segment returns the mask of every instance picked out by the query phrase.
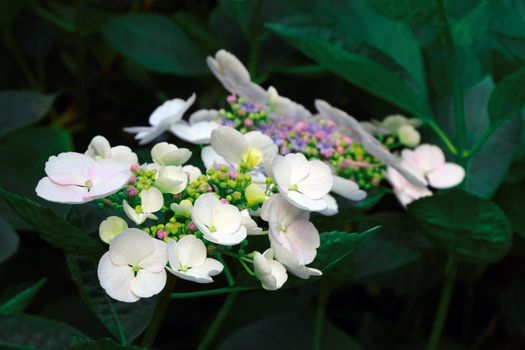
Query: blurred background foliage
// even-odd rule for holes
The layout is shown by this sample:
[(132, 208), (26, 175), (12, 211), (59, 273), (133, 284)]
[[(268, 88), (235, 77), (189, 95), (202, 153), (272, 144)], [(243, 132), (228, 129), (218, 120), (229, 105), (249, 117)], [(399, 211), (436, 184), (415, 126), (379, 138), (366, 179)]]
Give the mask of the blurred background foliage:
[[(525, 2), (517, 0), (310, 0), (176, 0), (75, 0), (0, 0), (0, 187), (38, 201), (33, 190), (50, 155), (69, 150), (84, 151), (91, 138), (100, 133), (113, 143), (137, 147), (131, 136), (122, 132), (124, 126), (144, 125), (151, 111), (164, 100), (176, 97), (186, 98), (196, 91), (198, 109), (223, 107), (225, 92), (206, 67), (205, 58), (222, 48), (234, 53), (247, 65), (253, 78), (264, 86), (274, 86), (283, 94), (313, 110), (314, 98), (324, 99), (362, 120), (398, 113), (425, 119), (424, 140), (446, 147), (431, 129), (438, 124), (452, 142), (456, 142), (453, 96), (460, 91), (465, 107), (467, 133), (465, 149), (480, 148), (467, 164), (466, 190), (483, 198), (464, 201), (489, 212), (503, 210), (512, 223), (513, 236), (493, 258), (461, 264), (444, 333), (441, 349), (521, 349), (525, 347), (525, 241), (525, 134), (522, 129), (525, 90)], [(446, 257), (436, 248), (453, 239), (438, 228), (425, 236), (413, 221), (424, 202), (407, 215), (389, 193), (365, 215), (375, 198), (359, 206), (343, 202), (337, 218), (317, 219), (322, 231), (333, 229), (356, 231), (382, 224), (383, 230), (368, 240), (344, 268), (314, 284), (275, 293), (252, 292), (173, 301), (157, 342), (157, 348), (195, 349), (202, 340), (225, 301), (232, 309), (209, 345), (221, 349), (303, 349), (310, 348), (319, 291), (330, 290), (330, 297), (321, 301), (327, 310), (323, 341), (324, 349), (423, 349), (433, 321)], [(14, 348), (67, 349), (71, 336), (108, 337), (122, 326), (129, 341), (140, 335), (151, 315), (154, 300), (131, 306), (111, 302), (98, 290), (92, 262), (80, 260), (46, 244), (3, 203), (0, 219), (0, 304), (0, 343), (25, 344)], [(89, 233), (98, 228), (88, 224), (93, 212), (46, 204), (60, 216), (69, 218)], [(456, 214), (474, 224), (470, 228), (456, 227), (458, 232), (478, 232), (506, 225), (508, 221), (476, 224), (476, 212), (464, 210)], [(77, 349), (114, 349), (111, 340), (102, 340), (97, 347), (77, 341)], [(443, 208), (465, 195), (439, 196)], [(178, 281), (177, 290), (192, 290), (193, 285)], [(447, 23), (454, 47), (447, 45)], [(97, 302), (85, 306), (86, 294)], [(450, 58), (451, 51), (457, 58), (457, 68)], [(7, 301), (17, 297), (16, 308)]]

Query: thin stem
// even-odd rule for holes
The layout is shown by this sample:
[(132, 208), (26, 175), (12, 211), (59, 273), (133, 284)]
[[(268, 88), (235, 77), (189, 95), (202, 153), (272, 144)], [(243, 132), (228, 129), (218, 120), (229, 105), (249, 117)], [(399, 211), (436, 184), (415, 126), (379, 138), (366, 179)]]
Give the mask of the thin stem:
[(446, 134), (439, 126), (439, 125), (432, 121), (429, 121), (428, 124), (447, 147), (450, 151), (450, 152), (455, 155), (459, 152), (458, 151), (456, 147), (449, 138)]
[(144, 336), (141, 343), (142, 347), (149, 348), (153, 345), (160, 328), (169, 304), (171, 297), (171, 295), (176, 279), (174, 276), (168, 273), (166, 285), (159, 298), (159, 300), (154, 313), (151, 321), (148, 327), (145, 332)]
[(316, 309), (316, 315), (315, 322), (314, 335), (313, 350), (322, 350), (323, 330), (326, 309), (326, 305), (328, 300), (329, 294), (329, 289), (323, 288), (320, 292)]
[(461, 71), (455, 49), (454, 44), (446, 14), (444, 0), (438, 0), (439, 13), (441, 24), (443, 30), (445, 43), (447, 48), (451, 65), (451, 71), (452, 89), (454, 101), (455, 124), (456, 128), (456, 142), (458, 146), (458, 153), (456, 154), (461, 161), (465, 158), (464, 153), (466, 145), (466, 126), (464, 106), (463, 85)]
[(235, 281), (231, 272), (228, 266), (224, 260), (221, 255), (221, 253), (216, 253), (215, 255), (218, 261), (220, 261), (224, 267), (224, 272), (229, 286), (231, 287), (234, 285)]
[(436, 314), (432, 330), (427, 347), (427, 350), (435, 350), (438, 348), (440, 341), (444, 324), (448, 310), (451, 297), (454, 285), (456, 272), (456, 265), (453, 254), (449, 254), (447, 260), (444, 275), (444, 281)]
[(238, 293), (234, 292), (234, 293), (229, 294), (220, 309), (216, 317), (210, 326), (206, 334), (200, 343), (197, 350), (204, 350), (208, 348), (212, 342), (220, 328), (225, 319), (229, 313), (237, 297)]
[(259, 288), (253, 287), (226, 287), (224, 288), (220, 288), (202, 291), (189, 292), (173, 293), (171, 295), (171, 299), (183, 299), (206, 296), (215, 295), (225, 294), (237, 292), (254, 290)]

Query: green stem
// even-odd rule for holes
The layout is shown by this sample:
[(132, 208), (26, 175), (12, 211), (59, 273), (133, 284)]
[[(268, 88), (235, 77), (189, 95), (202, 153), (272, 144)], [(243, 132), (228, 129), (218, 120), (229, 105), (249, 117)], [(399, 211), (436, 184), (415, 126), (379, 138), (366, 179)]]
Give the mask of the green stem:
[(445, 42), (448, 51), (449, 59), (451, 66), (451, 71), (452, 89), (454, 101), (454, 108), (456, 132), (456, 142), (458, 146), (457, 156), (461, 164), (465, 158), (466, 142), (466, 124), (464, 106), (463, 85), (461, 71), (455, 49), (454, 44), (446, 14), (444, 0), (438, 0), (439, 14)]
[(226, 287), (224, 288), (220, 288), (202, 291), (189, 292), (173, 293), (171, 295), (171, 299), (183, 299), (206, 296), (215, 295), (225, 294), (237, 292), (254, 290), (259, 288), (253, 287)]
[(440, 128), (438, 124), (437, 124), (433, 121), (429, 121), (427, 124), (432, 128), (437, 135), (447, 147), (450, 151), (450, 152), (455, 155), (459, 152), (458, 151), (456, 147), (449, 138), (444, 131)]
[(142, 347), (149, 348), (153, 345), (160, 328), (169, 304), (171, 297), (171, 293), (173, 289), (176, 279), (176, 278), (168, 272), (166, 286), (160, 295), (158, 303), (155, 310), (151, 321), (148, 327), (145, 332), (144, 336), (141, 343)]
[(329, 294), (329, 289), (323, 288), (320, 292), (316, 309), (316, 313), (314, 333), (314, 337), (313, 350), (322, 350), (323, 330), (326, 309), (326, 305), (328, 300)]
[(451, 297), (454, 285), (456, 272), (456, 265), (453, 254), (449, 254), (447, 260), (444, 275), (444, 281), (436, 314), (432, 330), (427, 347), (427, 350), (435, 350), (438, 348), (440, 341), (444, 324), (448, 310)]
[(229, 286), (231, 287), (234, 285), (235, 281), (231, 272), (228, 266), (222, 257), (220, 253), (216, 253), (215, 256), (219, 262), (221, 262), (224, 267), (224, 272)]
[(220, 309), (216, 317), (210, 326), (206, 334), (200, 343), (197, 350), (204, 350), (208, 348), (212, 342), (220, 328), (225, 319), (229, 313), (237, 297), (238, 293), (234, 291), (234, 293), (229, 294)]

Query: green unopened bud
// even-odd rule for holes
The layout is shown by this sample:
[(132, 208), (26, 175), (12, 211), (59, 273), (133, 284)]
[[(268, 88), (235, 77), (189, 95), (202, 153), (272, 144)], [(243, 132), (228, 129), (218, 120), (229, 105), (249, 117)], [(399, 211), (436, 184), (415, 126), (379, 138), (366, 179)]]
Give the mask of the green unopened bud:
[(400, 142), (404, 145), (408, 146), (409, 147), (414, 147), (418, 145), (420, 143), (421, 137), (419, 133), (413, 126), (409, 125), (403, 125), (403, 126), (399, 128), (398, 134)]
[(111, 216), (106, 219), (102, 221), (99, 227), (99, 235), (102, 241), (109, 244), (113, 239), (115, 237), (119, 234), (128, 229), (128, 225), (127, 225), (126, 221), (119, 217), (115, 216)]
[(265, 191), (257, 185), (253, 183), (246, 188), (245, 193), (244, 193), (247, 200), (248, 205), (251, 206), (264, 202), (265, 198)]

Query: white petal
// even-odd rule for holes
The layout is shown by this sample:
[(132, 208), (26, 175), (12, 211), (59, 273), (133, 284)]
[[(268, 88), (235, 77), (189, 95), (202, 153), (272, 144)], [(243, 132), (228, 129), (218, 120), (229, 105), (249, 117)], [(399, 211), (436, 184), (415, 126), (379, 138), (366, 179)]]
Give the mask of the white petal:
[(316, 251), (320, 244), (320, 239), (318, 231), (311, 222), (305, 220), (301, 220), (293, 223), (287, 227), (287, 231), (282, 236), (284, 237), (283, 242), (283, 246), (290, 251), (301, 264), (305, 265), (311, 263), (314, 259), (316, 255)]
[[(205, 244), (199, 239), (192, 235), (188, 235), (183, 237), (178, 241), (175, 244), (173, 253), (180, 265), (190, 268), (197, 267), (203, 264), (206, 260), (207, 252)], [(174, 268), (176, 266), (171, 266)]]
[(363, 191), (359, 189), (358, 185), (354, 182), (350, 180), (345, 179), (339, 176), (333, 175), (333, 183), (332, 192), (337, 194), (350, 200), (357, 201), (363, 200), (367, 194)]
[(281, 192), (287, 193), (290, 188), (292, 184), (291, 181), (291, 176), (292, 170), (289, 162), (282, 156), (279, 155), (274, 158), (272, 165), (272, 173), (274, 177), (275, 181), (279, 188)]
[(130, 266), (122, 265), (118, 266), (112, 263), (111, 259), (109, 257), (109, 252), (106, 252), (100, 259), (97, 272), (99, 281), (102, 287), (110, 297), (116, 300), (129, 303), (138, 301), (140, 298), (131, 291), (130, 283), (134, 277), (134, 274)]
[(198, 283), (210, 283), (214, 280), (210, 277), (220, 274), (223, 270), (223, 265), (219, 261), (210, 258), (206, 258), (205, 262), (201, 265), (197, 267), (191, 268), (185, 272), (179, 271), (171, 268), (167, 268), (171, 273), (183, 279)]
[[(338, 205), (335, 199), (335, 198), (330, 195), (327, 195), (323, 198), (326, 200), (328, 207), (320, 212), (320, 214), (327, 216), (331, 216), (335, 215), (339, 212), (338, 207)], [(360, 191), (363, 192), (365, 191)]]
[(152, 242), (154, 246), (153, 252), (148, 256), (139, 262), (139, 266), (143, 269), (147, 270), (154, 273), (157, 273), (163, 270), (166, 265), (168, 260), (167, 257), (167, 245), (163, 241), (156, 239), (152, 238)]
[(147, 218), (147, 216), (142, 213), (137, 213), (135, 209), (130, 206), (128, 202), (124, 199), (122, 206), (123, 204), (123, 210), (127, 217), (138, 225), (142, 224)]
[(189, 183), (197, 180), (202, 174), (201, 170), (199, 168), (192, 165), (187, 165), (182, 168), (183, 172), (187, 175)]
[(140, 195), (141, 201), (141, 208), (144, 213), (152, 213), (156, 212), (162, 208), (164, 199), (162, 193), (156, 188), (153, 187), (149, 189), (141, 191)]
[(215, 122), (220, 121), (219, 113), (217, 110), (211, 109), (202, 109), (196, 111), (190, 115), (189, 119), (189, 124), (192, 125), (202, 122)]
[(110, 245), (109, 252), (111, 260), (115, 265), (128, 265), (135, 266), (152, 254), (155, 249), (154, 239), (152, 238), (145, 232), (135, 228), (130, 228), (117, 236), (113, 239)]
[(187, 142), (195, 144), (206, 144), (210, 142), (212, 132), (220, 126), (217, 122), (211, 121), (203, 121), (190, 125), (180, 122), (172, 125), (171, 130), (177, 137)]
[(237, 207), (227, 204), (221, 204), (215, 206), (213, 212), (213, 223), (217, 230), (225, 233), (234, 232), (238, 230), (241, 225), (242, 221), (242, 217)]
[(211, 132), (211, 145), (216, 153), (225, 158), (227, 161), (238, 164), (241, 160), (245, 152), (248, 148), (248, 143), (244, 136), (238, 131), (232, 128), (221, 126)]
[(58, 203), (71, 204), (79, 204), (88, 202), (90, 200), (87, 196), (87, 188), (74, 185), (66, 186), (57, 184), (52, 181), (47, 177), (43, 177), (39, 182), (35, 190), (37, 195), (42, 198), (49, 201)]
[(326, 164), (321, 161), (317, 160), (311, 160), (309, 164), (310, 169), (307, 177), (297, 183), (298, 190), (310, 198), (315, 199), (319, 199), (327, 195), (332, 188), (333, 184), (333, 179), (330, 168)]
[(215, 166), (220, 164), (223, 165), (227, 165), (228, 163), (224, 158), (217, 154), (211, 146), (205, 146), (201, 151), (201, 157), (206, 169), (214, 168)]
[(251, 218), (248, 210), (244, 208), (241, 212), (242, 225), (246, 228), (248, 236), (249, 235), (260, 235), (264, 234), (262, 228), (258, 227), (256, 222)]
[(163, 290), (166, 283), (167, 277), (166, 272), (163, 268), (160, 272), (155, 273), (145, 269), (141, 269), (130, 283), (131, 291), (136, 295), (142, 298), (146, 298), (151, 297), (159, 293)]
[(272, 244), (272, 249), (274, 253), (276, 260), (283, 264), (287, 270), (296, 276), (303, 279), (307, 279), (311, 276), (318, 276), (322, 275), (322, 272), (316, 269), (310, 268), (303, 265), (299, 263), (292, 253), (278, 244)]
[(445, 163), (444, 165), (438, 168), (431, 172), (427, 175), (429, 182), (430, 186), (440, 189), (453, 187), (461, 183), (465, 176), (465, 170), (460, 166), (454, 163)]
[(211, 193), (207, 193), (202, 195), (195, 201), (194, 206), (191, 212), (192, 220), (199, 228), (202, 232), (201, 227), (214, 225), (214, 217), (213, 212), (215, 207), (219, 205), (220, 203), (216, 196)]
[(240, 226), (238, 230), (232, 233), (228, 232), (214, 231), (216, 232), (203, 232), (204, 238), (211, 242), (221, 245), (229, 246), (236, 245), (242, 242), (247, 236), (247, 231), (244, 226)]
[(304, 210), (310, 211), (314, 211), (318, 212), (324, 210), (329, 206), (325, 198), (316, 199), (312, 199), (296, 191), (289, 191), (286, 195), (286, 199), (291, 203), (297, 207)]
[(248, 148), (254, 148), (262, 152), (264, 159), (269, 159), (271, 162), (279, 150), (271, 138), (265, 135), (258, 131), (253, 131), (245, 134), (245, 138), (248, 144)]
[(92, 184), (87, 196), (92, 199), (102, 198), (114, 193), (123, 188), (128, 182), (132, 174), (128, 165), (112, 159), (103, 159), (92, 164), (88, 170), (88, 175)]
[(89, 179), (88, 174), (88, 170), (95, 162), (93, 159), (86, 155), (73, 152), (65, 152), (67, 153), (62, 153), (57, 156), (51, 156), (45, 164), (45, 171), (48, 176), (54, 183), (62, 185), (77, 185), (84, 186), (86, 181)]

